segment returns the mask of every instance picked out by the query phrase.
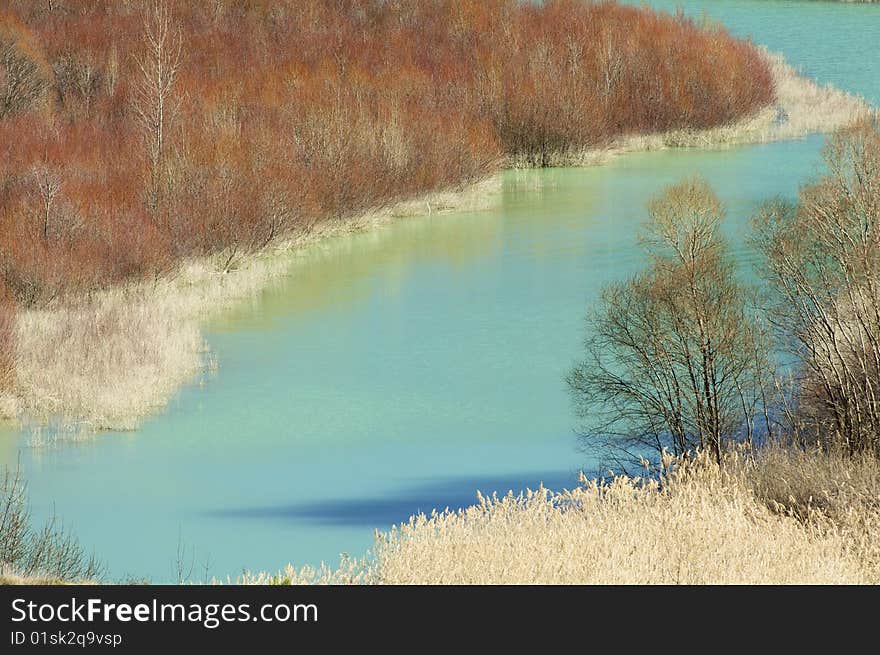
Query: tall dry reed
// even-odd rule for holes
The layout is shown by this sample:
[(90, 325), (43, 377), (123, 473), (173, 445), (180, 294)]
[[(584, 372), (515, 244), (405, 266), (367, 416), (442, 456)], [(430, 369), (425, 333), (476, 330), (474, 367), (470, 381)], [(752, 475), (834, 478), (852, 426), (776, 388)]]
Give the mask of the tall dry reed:
[(573, 491), (553, 492), (543, 488), (518, 495), (478, 496), (478, 503), (466, 509), (419, 515), (385, 533), (379, 533), (372, 554), (361, 560), (347, 559), (340, 568), (298, 569), (291, 566), (276, 575), (251, 574), (241, 577), (240, 583), (500, 584), (874, 584), (880, 581), (876, 546), (880, 531), (880, 468), (875, 460), (858, 461), (827, 454), (775, 448), (764, 451), (731, 453), (721, 467), (706, 454), (691, 460), (667, 460), (661, 479), (617, 477), (608, 482), (586, 481)]

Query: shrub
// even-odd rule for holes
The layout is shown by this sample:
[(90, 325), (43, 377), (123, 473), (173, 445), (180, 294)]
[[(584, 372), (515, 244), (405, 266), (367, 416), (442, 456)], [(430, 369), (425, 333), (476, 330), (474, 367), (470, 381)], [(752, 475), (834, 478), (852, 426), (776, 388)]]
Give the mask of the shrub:
[(51, 70), (33, 33), (12, 15), (0, 12), (0, 120), (10, 115), (36, 108), (45, 101), (51, 80)]
[(94, 557), (87, 554), (72, 534), (53, 516), (42, 526), (34, 526), (29, 506), (26, 485), (22, 480), (18, 469), (11, 471), (7, 468), (0, 483), (0, 576), (46, 577), (70, 582), (94, 580), (102, 574), (102, 566)]

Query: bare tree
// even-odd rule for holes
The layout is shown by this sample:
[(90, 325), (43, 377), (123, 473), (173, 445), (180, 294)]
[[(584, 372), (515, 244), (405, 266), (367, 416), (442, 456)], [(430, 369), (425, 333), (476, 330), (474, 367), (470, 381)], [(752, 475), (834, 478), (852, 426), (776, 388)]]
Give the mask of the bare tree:
[(604, 30), (597, 49), (599, 60), (600, 82), (600, 95), (603, 102), (607, 103), (618, 84), (621, 78), (623, 70), (623, 59), (622, 50), (619, 43), (619, 35), (614, 26), (610, 26)]
[(642, 457), (646, 449), (667, 450), (682, 456), (697, 448), (711, 450), (720, 462), (724, 444), (740, 436), (750, 440), (758, 430), (769, 428), (764, 407), (769, 373), (767, 369), (766, 342), (749, 301), (749, 290), (739, 284), (719, 229), (726, 211), (705, 181), (693, 180), (672, 186), (650, 205), (650, 219), (642, 239), (651, 261), (651, 268), (628, 281), (612, 285), (604, 291), (600, 308), (589, 318), (586, 343), (587, 357), (567, 378), (578, 412), (584, 421), (582, 436), (593, 447), (597, 440), (615, 455), (630, 460)]
[(40, 219), (42, 236), (45, 242), (49, 240), (50, 224), (56, 199), (62, 188), (62, 180), (60, 174), (49, 166), (44, 164), (33, 168), (31, 173), (40, 206)]
[(68, 581), (94, 580), (103, 575), (103, 565), (92, 555), (86, 552), (72, 533), (64, 527), (54, 514), (41, 526), (34, 525), (31, 515), (26, 484), (21, 476), (21, 470), (18, 466), (15, 470), (5, 469), (0, 479), (0, 575), (7, 573), (24, 576), (47, 576), (53, 579)]
[(109, 95), (113, 95), (117, 87), (119, 79), (119, 62), (118, 51), (115, 43), (111, 48), (107, 56), (104, 79), (105, 87), (105, 92)]
[(150, 169), (151, 181), (149, 203), (158, 214), (161, 204), (161, 186), (160, 181), (169, 125), (176, 111), (173, 92), (180, 66), (182, 51), (182, 34), (173, 24), (171, 11), (164, 0), (156, 0), (153, 4), (144, 25), (143, 39), (144, 47), (142, 54), (135, 59), (140, 75), (136, 81), (134, 89), (134, 107), (144, 132)]
[(792, 426), (810, 440), (842, 444), (847, 450), (880, 452), (880, 122), (867, 119), (832, 136), (823, 152), (829, 175), (802, 190), (798, 206), (779, 201), (767, 204), (756, 220), (757, 241), (766, 256), (768, 276), (776, 296), (773, 318), (800, 367), (797, 389), (798, 424)]

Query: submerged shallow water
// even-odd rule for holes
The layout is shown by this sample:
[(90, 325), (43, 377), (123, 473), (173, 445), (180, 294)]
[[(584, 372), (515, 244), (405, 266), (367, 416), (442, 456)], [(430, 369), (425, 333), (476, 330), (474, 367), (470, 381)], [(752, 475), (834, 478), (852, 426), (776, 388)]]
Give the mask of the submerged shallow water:
[[(401, 220), (379, 229), (326, 242), (298, 256), (284, 282), (208, 327), (207, 336), (220, 367), (216, 375), (182, 390), (167, 411), (148, 420), (138, 433), (101, 435), (90, 441), (47, 448), (29, 448), (25, 434), (0, 434), (0, 464), (20, 460), (30, 487), (35, 516), (44, 517), (54, 509), (109, 565), (112, 576), (147, 576), (156, 581), (173, 581), (180, 548), (193, 577), (235, 575), (244, 568), (274, 570), (288, 563), (336, 562), (341, 551), (359, 554), (371, 545), (374, 528), (384, 529), (416, 512), (471, 504), (475, 491), (571, 486), (579, 468), (595, 468), (596, 457), (580, 450), (563, 377), (580, 353), (584, 314), (604, 285), (638, 270), (645, 261), (635, 239), (648, 199), (682, 177), (699, 173), (709, 180), (729, 209), (728, 233), (746, 272), (753, 259), (745, 245), (748, 219), (762, 200), (779, 195), (794, 198), (799, 184), (820, 172), (821, 136), (803, 140), (718, 151), (685, 151), (631, 154), (599, 168), (506, 173), (496, 209)], [(880, 7), (810, 2), (677, 2), (650, 3), (672, 11), (677, 4), (696, 16), (704, 9), (735, 31), (780, 52), (810, 75), (880, 103)]]

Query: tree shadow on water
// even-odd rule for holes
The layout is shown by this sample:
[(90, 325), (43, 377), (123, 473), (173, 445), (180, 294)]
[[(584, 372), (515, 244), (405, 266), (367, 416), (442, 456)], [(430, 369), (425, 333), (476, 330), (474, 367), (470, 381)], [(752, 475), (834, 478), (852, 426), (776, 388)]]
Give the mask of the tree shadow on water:
[(208, 516), (221, 518), (268, 520), (290, 522), (306, 522), (328, 526), (359, 527), (376, 527), (387, 526), (407, 521), (410, 516), (423, 512), (428, 514), (434, 509), (460, 509), (477, 503), (477, 489), (487, 496), (496, 491), (500, 496), (511, 490), (516, 494), (529, 488), (536, 489), (541, 482), (548, 489), (559, 490), (577, 486), (577, 473), (569, 471), (546, 471), (485, 478), (447, 478), (402, 488), (391, 494), (365, 498), (337, 498), (272, 506), (234, 508), (207, 512)]

